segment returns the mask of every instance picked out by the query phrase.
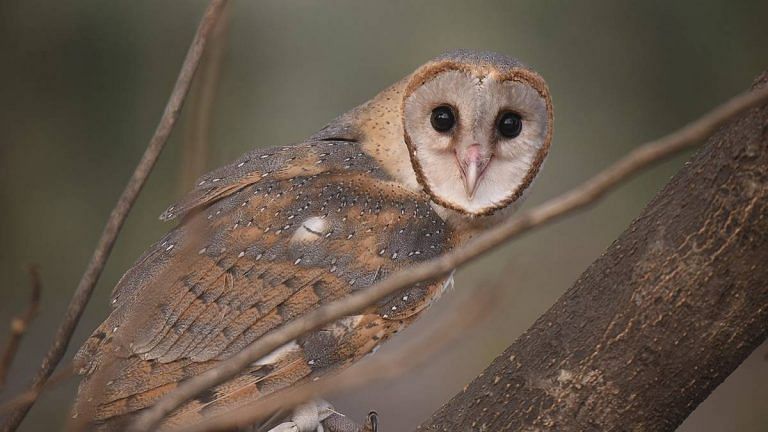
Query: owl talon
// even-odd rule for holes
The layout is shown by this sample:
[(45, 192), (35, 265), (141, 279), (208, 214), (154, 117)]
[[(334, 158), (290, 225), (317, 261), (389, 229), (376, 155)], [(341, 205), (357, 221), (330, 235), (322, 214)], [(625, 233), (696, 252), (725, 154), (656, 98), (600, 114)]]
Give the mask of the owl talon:
[(378, 432), (378, 415), (376, 411), (370, 411), (367, 416), (366, 421), (363, 427), (363, 432)]
[(364, 424), (360, 425), (355, 422), (351, 419), (343, 414), (334, 411), (331, 415), (326, 418), (322, 423), (325, 427), (326, 432), (378, 432), (378, 415), (373, 410), (369, 413)]

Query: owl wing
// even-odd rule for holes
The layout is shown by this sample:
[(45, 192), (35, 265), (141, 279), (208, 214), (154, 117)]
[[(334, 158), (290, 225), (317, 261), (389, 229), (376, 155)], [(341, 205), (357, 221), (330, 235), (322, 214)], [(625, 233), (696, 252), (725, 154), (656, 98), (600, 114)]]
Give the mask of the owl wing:
[[(75, 413), (112, 429), (172, 389), (185, 378), (199, 374), (274, 329), (312, 309), (369, 286), (400, 269), (438, 255), (449, 248), (453, 239), (448, 227), (432, 209), (426, 196), (409, 190), (390, 179), (355, 141), (318, 140), (295, 146), (253, 151), (229, 166), (202, 177), (193, 193), (163, 214), (165, 219), (183, 215), (185, 220), (150, 249), (122, 278), (113, 292), (111, 315), (84, 344), (77, 358), (84, 376)], [(291, 342), (257, 362), (239, 376), (203, 394), (176, 411), (166, 424), (182, 424), (207, 414), (229, 409), (312, 376), (317, 376), (358, 359), (412, 319), (443, 289), (442, 279), (413, 286), (360, 312)]]

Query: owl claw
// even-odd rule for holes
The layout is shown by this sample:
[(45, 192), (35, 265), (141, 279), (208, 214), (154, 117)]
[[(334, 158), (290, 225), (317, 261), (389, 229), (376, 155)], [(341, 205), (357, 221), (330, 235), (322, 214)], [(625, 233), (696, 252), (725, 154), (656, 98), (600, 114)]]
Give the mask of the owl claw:
[(325, 427), (325, 432), (378, 432), (378, 416), (375, 411), (371, 411), (368, 415), (364, 424), (360, 425), (355, 422), (343, 414), (336, 412), (333, 413), (322, 422)]
[(363, 427), (363, 432), (378, 432), (378, 415), (376, 411), (370, 411), (367, 416), (366, 421)]

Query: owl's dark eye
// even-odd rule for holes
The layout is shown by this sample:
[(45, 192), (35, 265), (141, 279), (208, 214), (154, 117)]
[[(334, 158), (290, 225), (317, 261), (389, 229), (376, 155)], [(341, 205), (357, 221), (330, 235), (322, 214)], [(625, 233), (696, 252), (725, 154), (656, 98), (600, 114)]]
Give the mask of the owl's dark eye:
[(455, 116), (452, 108), (446, 105), (442, 105), (433, 109), (431, 115), (431, 124), (434, 129), (439, 132), (447, 132), (453, 128), (455, 124)]
[(522, 121), (521, 117), (517, 114), (513, 112), (504, 112), (500, 117), (497, 126), (498, 132), (504, 137), (509, 138), (513, 138), (518, 137), (522, 130)]

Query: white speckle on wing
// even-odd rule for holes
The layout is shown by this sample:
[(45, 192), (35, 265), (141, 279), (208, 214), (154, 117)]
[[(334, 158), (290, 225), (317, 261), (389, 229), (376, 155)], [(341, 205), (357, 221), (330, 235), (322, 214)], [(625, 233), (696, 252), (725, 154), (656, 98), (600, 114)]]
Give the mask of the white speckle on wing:
[(307, 218), (301, 223), (300, 227), (296, 229), (291, 239), (291, 243), (300, 242), (300, 243), (314, 241), (320, 239), (326, 232), (330, 225), (325, 217), (317, 216)]

